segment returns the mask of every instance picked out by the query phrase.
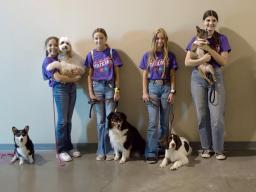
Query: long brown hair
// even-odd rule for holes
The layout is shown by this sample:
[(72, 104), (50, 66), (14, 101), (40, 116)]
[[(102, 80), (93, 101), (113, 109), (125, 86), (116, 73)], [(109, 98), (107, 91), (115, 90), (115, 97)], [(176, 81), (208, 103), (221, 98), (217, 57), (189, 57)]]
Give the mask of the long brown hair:
[(168, 51), (169, 51), (168, 44), (168, 36), (166, 32), (163, 28), (159, 28), (155, 30), (153, 34), (152, 43), (150, 51), (149, 50), (148, 64), (155, 60), (156, 58), (156, 52), (157, 48), (156, 44), (157, 36), (160, 32), (161, 33), (164, 35), (164, 40), (163, 55), (164, 65), (164, 69), (162, 75), (162, 79), (165, 75), (166, 70), (166, 66), (167, 66), (169, 62)]
[[(216, 31), (215, 30), (212, 36), (213, 42), (214, 43), (210, 46), (216, 51), (219, 52), (220, 42), (220, 34)], [(212, 10), (207, 10), (203, 15), (203, 22), (207, 17), (211, 16), (215, 17), (217, 21), (219, 20), (216, 11)]]

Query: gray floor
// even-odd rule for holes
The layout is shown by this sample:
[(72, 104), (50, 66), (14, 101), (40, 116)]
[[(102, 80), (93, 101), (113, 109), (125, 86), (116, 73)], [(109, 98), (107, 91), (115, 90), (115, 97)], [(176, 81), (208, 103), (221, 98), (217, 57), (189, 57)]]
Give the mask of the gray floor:
[(36, 161), (35, 165), (27, 165), (19, 166), (17, 161), (13, 166), (9, 164), (10, 156), (3, 156), (0, 160), (0, 180), (1, 192), (58, 192), (68, 192), (72, 191), (91, 192), (129, 192), (148, 192), (152, 191), (157, 192), (214, 192), (256, 192), (256, 151), (235, 152), (229, 153), (228, 159), (224, 161), (218, 161), (213, 157), (207, 160), (203, 159), (196, 155), (191, 155), (189, 165), (172, 172), (169, 168), (158, 168), (159, 164), (151, 165), (147, 164), (142, 160), (132, 160), (123, 165), (113, 161), (96, 161), (94, 153), (85, 154), (80, 158), (68, 163), (61, 167), (57, 165), (54, 152), (52, 151), (38, 151), (36, 155)]

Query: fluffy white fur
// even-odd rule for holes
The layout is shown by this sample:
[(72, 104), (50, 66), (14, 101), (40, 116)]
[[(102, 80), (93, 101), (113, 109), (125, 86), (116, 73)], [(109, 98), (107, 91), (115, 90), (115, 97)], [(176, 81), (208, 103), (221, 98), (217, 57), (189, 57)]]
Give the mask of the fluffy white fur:
[(121, 130), (114, 128), (115, 129), (110, 129), (109, 132), (110, 141), (113, 148), (114, 148), (115, 154), (114, 160), (116, 160), (116, 161), (120, 159), (120, 156), (119, 151), (123, 152), (122, 153), (122, 157), (119, 163), (125, 163), (129, 157), (130, 153), (130, 150), (126, 150), (124, 147), (124, 142), (125, 142), (127, 138), (126, 134), (128, 130), (127, 129), (123, 130)]
[[(162, 168), (167, 166), (169, 162), (171, 162), (173, 163), (171, 167), (170, 168), (171, 170), (175, 170), (182, 166), (186, 164), (188, 164), (189, 160), (188, 160), (187, 156), (191, 154), (192, 150), (191, 146), (190, 146), (188, 141), (184, 138), (174, 134), (171, 134), (168, 139), (168, 145), (166, 150), (165, 151), (165, 156), (163, 160), (159, 166)], [(187, 149), (186, 151), (185, 145), (187, 145)]]
[(57, 69), (59, 70), (61, 74), (69, 76), (77, 76), (81, 77), (85, 71), (82, 63), (82, 59), (76, 54), (72, 51), (72, 47), (70, 42), (68, 38), (66, 37), (61, 37), (59, 41), (59, 51), (60, 49), (59, 58), (58, 56), (59, 61), (56, 61), (51, 63), (47, 66), (47, 70), (50, 71)]

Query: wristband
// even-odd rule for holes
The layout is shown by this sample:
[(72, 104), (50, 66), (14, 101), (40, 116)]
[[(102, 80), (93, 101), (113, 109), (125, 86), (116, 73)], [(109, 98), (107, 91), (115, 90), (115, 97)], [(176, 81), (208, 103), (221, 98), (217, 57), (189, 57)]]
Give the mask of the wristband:
[(115, 89), (114, 87), (114, 91), (117, 93), (120, 92), (120, 89), (116, 87)]
[(176, 90), (172, 89), (170, 92), (173, 94), (176, 94)]

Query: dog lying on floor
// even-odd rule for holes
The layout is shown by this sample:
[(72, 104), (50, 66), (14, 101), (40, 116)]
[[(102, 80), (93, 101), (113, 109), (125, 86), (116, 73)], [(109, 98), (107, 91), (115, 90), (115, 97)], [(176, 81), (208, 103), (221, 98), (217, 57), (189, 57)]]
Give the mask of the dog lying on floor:
[(171, 170), (175, 170), (182, 166), (186, 164), (188, 164), (189, 160), (188, 160), (187, 156), (191, 154), (192, 150), (191, 146), (190, 146), (188, 141), (186, 139), (175, 134), (170, 134), (170, 136), (162, 142), (163, 147), (165, 147), (165, 156), (163, 160), (160, 165), (161, 169), (162, 168), (167, 166), (169, 162), (173, 162), (173, 164), (170, 168)]
[(144, 154), (146, 142), (145, 141), (141, 136), (136, 128), (129, 123), (125, 114), (121, 112), (113, 112), (108, 115), (107, 120), (108, 118), (108, 124), (110, 141), (113, 148), (114, 148), (115, 154), (114, 160), (119, 160), (120, 158), (120, 151), (122, 156), (120, 161), (118, 162), (121, 163), (125, 163), (130, 156), (130, 154), (133, 154), (137, 152), (141, 155), (143, 155)]
[(18, 159), (19, 159), (19, 163), (20, 165), (24, 164), (24, 161), (28, 161), (30, 164), (34, 163), (34, 147), (33, 143), (28, 136), (29, 126), (26, 126), (24, 129), (20, 130), (19, 131), (16, 127), (12, 127), (12, 129), (14, 136), (15, 149), (14, 150), (14, 156), (11, 161), (11, 163), (13, 163)]
[[(191, 50), (191, 58), (193, 59), (197, 59), (202, 57), (205, 55), (205, 51), (201, 48), (198, 46), (201, 42), (202, 43), (208, 44), (207, 37), (208, 37), (208, 33), (206, 30), (202, 29), (201, 29), (197, 26), (196, 25), (197, 33), (196, 40), (193, 42)], [(214, 69), (212, 65), (207, 63), (206, 63), (199, 65), (197, 68), (202, 78), (204, 78), (211, 86), (216, 80), (215, 73)]]
[(79, 58), (78, 60), (78, 55), (76, 55), (73, 53), (71, 43), (67, 37), (61, 37), (59, 41), (59, 48), (60, 52), (58, 57), (59, 61), (55, 61), (51, 63), (47, 66), (47, 70), (50, 71), (55, 70), (53, 69), (58, 69), (61, 74), (64, 75), (71, 77), (77, 76), (79, 78), (84, 74), (85, 70), (81, 63), (82, 62)]

